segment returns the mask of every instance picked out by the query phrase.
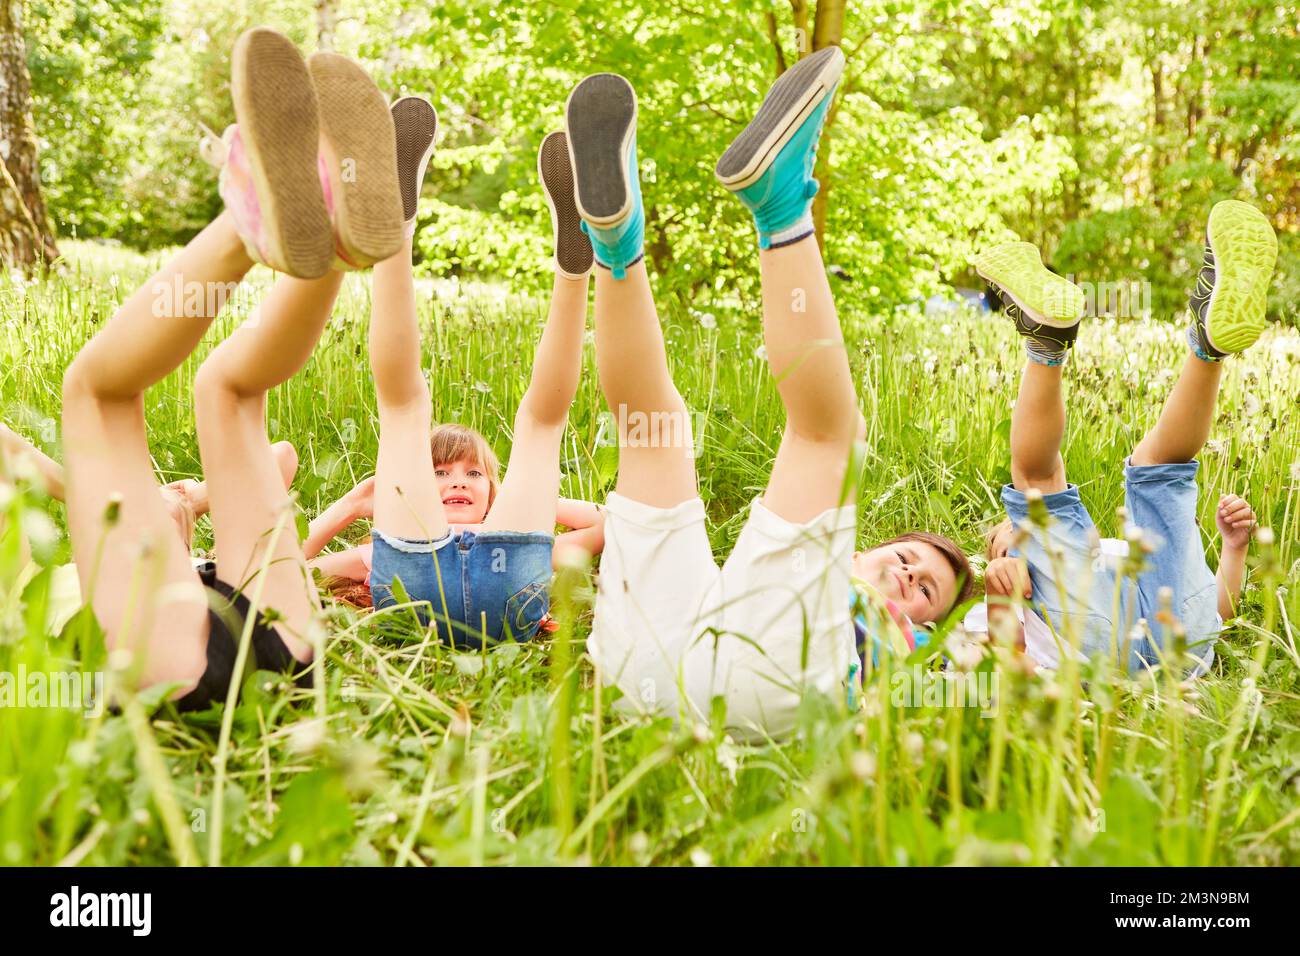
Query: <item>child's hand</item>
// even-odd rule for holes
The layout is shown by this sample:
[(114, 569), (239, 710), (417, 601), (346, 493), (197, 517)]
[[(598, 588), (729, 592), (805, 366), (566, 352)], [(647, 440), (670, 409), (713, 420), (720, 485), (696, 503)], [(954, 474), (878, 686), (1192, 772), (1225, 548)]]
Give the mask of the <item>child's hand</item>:
[(1027, 599), (1032, 597), (1032, 588), (1027, 563), (1023, 558), (1003, 557), (990, 561), (985, 572), (985, 589), (987, 595), (1006, 597), (1020, 596)]
[(374, 491), (375, 475), (362, 480), (349, 491), (346, 496), (354, 519), (373, 518), (374, 508)]
[(1229, 494), (1221, 497), (1216, 512), (1216, 525), (1222, 537), (1224, 546), (1236, 550), (1244, 550), (1248, 547), (1252, 530), (1256, 522), (1256, 516), (1248, 502), (1238, 495)]

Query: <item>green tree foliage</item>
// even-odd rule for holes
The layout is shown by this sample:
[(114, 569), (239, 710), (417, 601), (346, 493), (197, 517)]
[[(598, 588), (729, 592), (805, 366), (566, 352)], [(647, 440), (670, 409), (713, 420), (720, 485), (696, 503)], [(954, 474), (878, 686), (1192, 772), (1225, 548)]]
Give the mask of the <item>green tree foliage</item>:
[[(1204, 217), (1213, 201), (1231, 196), (1257, 202), (1278, 226), (1283, 248), (1272, 312), (1287, 319), (1300, 293), (1300, 191), (1296, 177), (1300, 43), (1293, 9), (1261, 0), (1224, 4), (1201, 0), (852, 0), (844, 5), (841, 42), (849, 62), (823, 150), (827, 256), (845, 278), (839, 293), (854, 304), (880, 310), (976, 280), (968, 264), (977, 245), (1016, 236), (1042, 244), (1056, 269), (1096, 283), (1146, 282), (1155, 314), (1176, 313), (1197, 269)], [(610, 69), (627, 75), (639, 93), (641, 169), (647, 206), (648, 251), (661, 294), (698, 306), (753, 306), (753, 236), (745, 212), (715, 184), (711, 166), (779, 73), (813, 42), (817, 0), (739, 0), (726, 4), (577, 0), (548, 4), (487, 4), (462, 0), (415, 6), (395, 0), (336, 0), (330, 20), (331, 45), (364, 60), (390, 94), (424, 93), (436, 103), (444, 127), (421, 212), (420, 255), (429, 274), (497, 279), (522, 292), (544, 285), (550, 228), (535, 176), (535, 146), (562, 121), (566, 93), (586, 73)], [(234, 11), (189, 0), (33, 0), (31, 60), (46, 184), (59, 229), (147, 246), (184, 241), (219, 209), (213, 175), (197, 158), (198, 121), (218, 131), (232, 119), (226, 80), (228, 50), (238, 32), (255, 21), (274, 24), (310, 50), (317, 46), (317, 5), (311, 0), (251, 0)]]

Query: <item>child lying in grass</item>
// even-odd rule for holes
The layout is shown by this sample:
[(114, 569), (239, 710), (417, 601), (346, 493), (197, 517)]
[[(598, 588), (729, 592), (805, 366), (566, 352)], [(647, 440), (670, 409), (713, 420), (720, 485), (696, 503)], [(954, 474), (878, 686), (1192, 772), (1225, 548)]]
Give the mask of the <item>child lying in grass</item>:
[[(1016, 540), (1015, 525), (1007, 519), (991, 530), (986, 539), (984, 584), (987, 601), (974, 605), (963, 620), (963, 629), (974, 634), (993, 632), (1005, 639), (1009, 636), (1017, 648), (1027, 653), (1036, 665), (1053, 668), (1059, 664), (1061, 645), (1042, 617), (1026, 610), (1019, 601), (1032, 602), (1034, 596), (1027, 560), (1011, 554)], [(1246, 500), (1235, 494), (1221, 495), (1214, 518), (1222, 541), (1216, 578), (1217, 612), (1221, 621), (1235, 615), (1246, 572), (1246, 558), (1256, 515)], [(1095, 542), (1094, 563), (1105, 568), (1108, 574), (1120, 574), (1130, 553), (1130, 543), (1124, 539), (1104, 538)]]
[[(995, 560), (986, 579), (987, 594), (1004, 600), (1032, 597), (1033, 604), (1024, 614), (1024, 643), (1042, 663), (1055, 663), (1057, 646), (1076, 641), (1083, 656), (1106, 655), (1129, 670), (1163, 663), (1203, 674), (1213, 660), (1213, 645), (1241, 590), (1246, 542), (1255, 517), (1248, 504), (1236, 496), (1221, 499), (1217, 519), (1226, 544), (1218, 580), (1208, 567), (1197, 522), (1197, 460), (1213, 421), (1224, 358), (1252, 345), (1264, 328), (1265, 299), (1278, 248), (1273, 230), (1263, 215), (1247, 204), (1227, 200), (1215, 206), (1209, 218), (1205, 261), (1190, 303), (1189, 354), (1156, 425), (1142, 438), (1125, 464), (1127, 538), (1142, 543), (1141, 553), (1123, 559), (1137, 572), (1135, 587), (1111, 564), (1097, 558), (1096, 529), (1075, 485), (1067, 481), (1061, 451), (1066, 419), (1062, 390), (1062, 363), (1073, 344), (1085, 305), (1083, 290), (1046, 270), (1035, 247), (1019, 242), (991, 249), (977, 259), (978, 272), (998, 289), (1006, 309), (1027, 341), (1027, 358), (1011, 424), (1012, 483), (1002, 489), (1002, 500), (1016, 531), (1003, 530), (989, 545)], [(1185, 635), (1188, 662), (1170, 662), (1171, 637), (1180, 631)]]
[[(239, 680), (236, 664), (242, 634), (251, 634), (249, 662), (261, 669), (299, 672), (298, 683), (309, 683), (319, 597), (302, 554), (283, 477), (265, 430), (266, 393), (293, 376), (308, 360), (329, 318), (345, 270), (363, 268), (400, 250), (403, 206), (397, 187), (394, 127), (382, 94), (358, 65), (332, 53), (317, 53), (306, 63), (289, 39), (260, 27), (242, 34), (233, 51), (231, 85), (237, 122), (208, 154), (221, 168), (222, 213), (125, 302), (68, 367), (63, 384), (63, 430), (66, 460), (68, 526), (82, 591), (103, 628), (108, 651), (129, 661), (129, 673), (138, 686), (177, 685), (172, 697), (179, 710), (203, 709), (224, 699)], [(230, 290), (259, 262), (282, 273), (255, 315), (214, 349), (194, 377), (196, 429), (212, 512), (216, 566), (198, 572), (159, 491), (148, 449), (143, 393), (189, 358), (219, 309), (209, 305), (194, 316), (180, 302), (160, 300), (158, 290), (184, 285)]]
[[(566, 113), (579, 209), (596, 256), (595, 328), (598, 372), (606, 401), (619, 423), (621, 445), (616, 489), (607, 500), (606, 540), (588, 650), (603, 680), (624, 692), (620, 706), (639, 712), (708, 721), (717, 698), (726, 704), (726, 725), (741, 736), (762, 737), (791, 731), (805, 691), (841, 696), (860, 663), (854, 645), (852, 576), (919, 624), (945, 616), (970, 582), (965, 557), (948, 539), (915, 535), (854, 555), (856, 488), (845, 477), (854, 443), (864, 430), (834, 303), (811, 218), (816, 146), (844, 64), (843, 52), (832, 46), (806, 56), (778, 79), (754, 118), (717, 162), (716, 175), (753, 214), (758, 237), (765, 348), (788, 421), (766, 487), (754, 500), (733, 551), (719, 568), (707, 534), (704, 502), (699, 496), (689, 413), (672, 379), (644, 258), (644, 219), (637, 166), (635, 93), (624, 77), (607, 73), (587, 77), (571, 92)], [(652, 438), (637, 441), (637, 423), (651, 423)]]
[(369, 344), (380, 422), (376, 475), (319, 520), (307, 544), (309, 554), (357, 517), (374, 516), (372, 544), (315, 560), (315, 566), (330, 576), (368, 582), (375, 607), (383, 609), (407, 597), (449, 643), (473, 648), (505, 638), (528, 641), (546, 624), (557, 520), (589, 531), (581, 536), (584, 550), (599, 551), (601, 519), (595, 506), (559, 499), (561, 442), (579, 380), (592, 252), (573, 206), (573, 185), (563, 133), (553, 133), (542, 142), (537, 163), (554, 224), (556, 272), (548, 317), (533, 360), (531, 380), (515, 414), (509, 470), (501, 483), (496, 481), (496, 457), (480, 433), (461, 426), (441, 426), (431, 434), (432, 399), (422, 366), (411, 259), (418, 193), (435, 140), (436, 115), (428, 102), (411, 96), (395, 102), (392, 113), (398, 141), (398, 175), (404, 202), (405, 240), (398, 254), (375, 266)]

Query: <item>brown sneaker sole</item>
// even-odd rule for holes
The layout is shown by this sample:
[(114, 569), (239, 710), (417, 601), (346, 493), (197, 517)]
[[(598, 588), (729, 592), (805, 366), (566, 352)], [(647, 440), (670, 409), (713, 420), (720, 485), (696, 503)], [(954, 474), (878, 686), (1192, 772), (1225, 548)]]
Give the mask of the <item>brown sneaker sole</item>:
[(393, 121), (385, 98), (365, 71), (351, 60), (333, 53), (317, 52), (307, 61), (319, 104), (321, 133), (332, 195), (337, 238), (346, 261), (359, 269), (392, 256), (401, 249), (403, 238), (402, 202), (398, 185), (397, 162)]
[(570, 162), (566, 134), (561, 130), (546, 135), (539, 150), (538, 163), (539, 176), (552, 218), (555, 264), (563, 274), (571, 278), (578, 278), (589, 274), (594, 264), (594, 253), (589, 239), (581, 229), (581, 221), (574, 199), (574, 179)]
[(284, 36), (264, 27), (247, 30), (236, 42), (232, 55), (231, 89), (237, 119), (261, 213), (268, 263), (274, 269), (301, 278), (316, 278), (326, 274), (333, 259), (333, 243), (328, 213), (319, 179), (317, 161), (319, 121), (316, 96), (306, 64), (296, 47)]
[(432, 105), (422, 98), (408, 95), (393, 103), (391, 110), (395, 131), (398, 179), (402, 202), (404, 222), (410, 222), (416, 217), (419, 197), (426, 169), (433, 151), (437, 130), (437, 115)]

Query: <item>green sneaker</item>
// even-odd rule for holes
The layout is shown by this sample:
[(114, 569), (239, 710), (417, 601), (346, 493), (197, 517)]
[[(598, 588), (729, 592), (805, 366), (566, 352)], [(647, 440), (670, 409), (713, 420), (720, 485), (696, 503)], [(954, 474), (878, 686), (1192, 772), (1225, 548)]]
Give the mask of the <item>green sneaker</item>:
[(1190, 335), (1202, 353), (1215, 358), (1242, 351), (1254, 343), (1265, 327), (1267, 292), (1277, 255), (1277, 238), (1267, 219), (1257, 208), (1243, 202), (1229, 200), (1216, 203), (1211, 212), (1207, 228), (1207, 244), (1203, 265), (1188, 304), (1194, 318)]
[(997, 246), (981, 254), (975, 263), (978, 274), (998, 289), (1006, 313), (1014, 319), (1019, 333), (1053, 351), (1063, 351), (1072, 347), (1077, 336), (1078, 325), (1087, 307), (1086, 296), (1077, 285), (1053, 273), (1044, 266), (1038, 248), (1030, 243), (1016, 242)]

